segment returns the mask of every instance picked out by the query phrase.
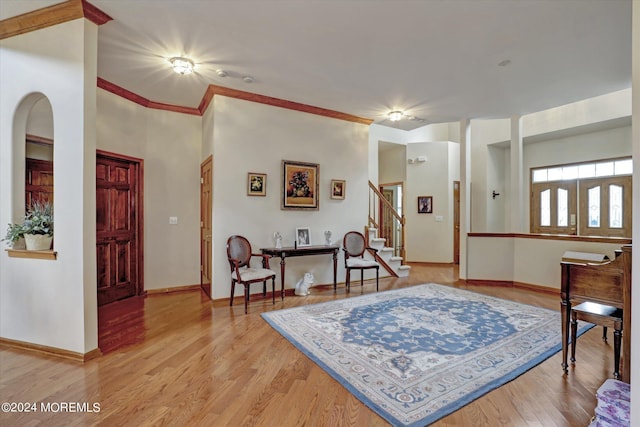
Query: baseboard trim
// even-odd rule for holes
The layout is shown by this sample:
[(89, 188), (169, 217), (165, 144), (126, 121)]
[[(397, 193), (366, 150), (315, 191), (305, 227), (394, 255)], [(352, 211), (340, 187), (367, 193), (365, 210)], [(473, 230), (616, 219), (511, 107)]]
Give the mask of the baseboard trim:
[(529, 290), (534, 292), (555, 295), (560, 296), (560, 289), (552, 288), (545, 286), (512, 281), (496, 280), (468, 279), (464, 281), (470, 285), (486, 286), (501, 287), (511, 287), (519, 289)]
[(16, 349), (23, 350), (39, 354), (81, 362), (85, 362), (98, 357), (102, 356), (102, 352), (97, 348), (87, 353), (80, 353), (58, 348), (15, 340), (4, 338), (0, 338), (0, 346), (8, 347)]
[(196, 284), (194, 285), (189, 285), (173, 287), (166, 288), (150, 289), (145, 290), (148, 295), (161, 294), (177, 292), (193, 291), (197, 291), (201, 290), (201, 284)]

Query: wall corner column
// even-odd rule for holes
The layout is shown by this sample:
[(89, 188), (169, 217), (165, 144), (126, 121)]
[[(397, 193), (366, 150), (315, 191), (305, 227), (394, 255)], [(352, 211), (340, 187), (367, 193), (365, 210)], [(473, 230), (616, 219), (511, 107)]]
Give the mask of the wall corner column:
[(471, 128), (469, 119), (464, 119), (460, 121), (460, 252), (459, 279), (467, 279), (467, 274), (468, 256), (467, 249), (468, 233), (471, 232)]
[(524, 225), (524, 197), (526, 193), (524, 190), (523, 151), (522, 126), (522, 116), (513, 116), (511, 119), (511, 133), (510, 156), (510, 193), (511, 197), (510, 222), (510, 231), (515, 233), (526, 232)]

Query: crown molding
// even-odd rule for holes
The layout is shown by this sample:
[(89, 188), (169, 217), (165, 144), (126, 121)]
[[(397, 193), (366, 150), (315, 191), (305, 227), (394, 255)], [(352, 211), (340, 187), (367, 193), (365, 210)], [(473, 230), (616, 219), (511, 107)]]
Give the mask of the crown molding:
[(200, 111), (196, 108), (175, 105), (156, 102), (143, 97), (117, 85), (99, 77), (97, 79), (97, 87), (105, 90), (128, 100), (147, 108), (163, 110), (181, 113), (201, 116)]
[(322, 116), (352, 122), (369, 125), (373, 123), (373, 120), (337, 111), (272, 97), (210, 84), (205, 93), (198, 108), (201, 114), (204, 114), (214, 96), (217, 95), (225, 96), (268, 105)]
[(7, 19), (0, 21), (0, 40), (11, 37), (45, 28), (66, 22), (84, 17), (97, 25), (101, 25), (113, 19), (111, 17), (93, 5), (83, 0), (69, 0), (51, 6), (29, 12)]

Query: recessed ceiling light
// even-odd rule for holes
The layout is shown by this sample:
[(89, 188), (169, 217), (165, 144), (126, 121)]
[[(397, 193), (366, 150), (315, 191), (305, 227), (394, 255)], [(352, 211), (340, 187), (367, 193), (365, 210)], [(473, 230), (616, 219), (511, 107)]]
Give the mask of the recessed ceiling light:
[(191, 74), (194, 69), (194, 63), (191, 59), (184, 57), (174, 57), (169, 60), (172, 65), (174, 72), (183, 75)]
[(227, 77), (228, 75), (228, 74), (225, 70), (219, 69), (218, 70), (217, 68), (216, 73), (219, 77)]
[(242, 80), (247, 83), (252, 83), (254, 80), (254, 78), (250, 76), (244, 76), (243, 75)]

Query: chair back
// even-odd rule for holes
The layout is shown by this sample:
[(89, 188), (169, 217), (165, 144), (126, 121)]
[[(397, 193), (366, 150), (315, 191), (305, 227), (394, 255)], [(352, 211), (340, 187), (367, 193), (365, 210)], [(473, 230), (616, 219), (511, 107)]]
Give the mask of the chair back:
[[(250, 261), (252, 251), (251, 250), (251, 246), (249, 242), (244, 236), (235, 235), (228, 238), (227, 243), (227, 254), (229, 260), (234, 259), (239, 260), (239, 267), (248, 266)], [(231, 269), (233, 272), (234, 265), (230, 260)]]
[(366, 249), (365, 238), (362, 233), (355, 231), (351, 231), (346, 233), (343, 240), (343, 247), (345, 252), (348, 257), (362, 257)]

